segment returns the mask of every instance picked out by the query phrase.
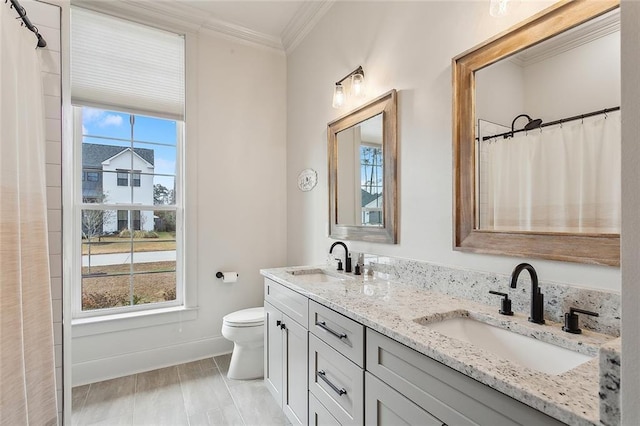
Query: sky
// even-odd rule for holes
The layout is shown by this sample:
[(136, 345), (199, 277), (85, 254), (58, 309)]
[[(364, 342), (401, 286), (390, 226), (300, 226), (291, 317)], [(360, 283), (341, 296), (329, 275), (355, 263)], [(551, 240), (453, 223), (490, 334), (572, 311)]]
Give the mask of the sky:
[[(134, 148), (154, 149), (154, 174), (160, 174), (175, 175), (177, 128), (175, 121), (136, 115), (134, 128)], [(87, 107), (83, 107), (82, 131), (84, 136), (83, 142), (121, 146), (130, 146), (131, 131), (130, 114)], [(170, 189), (174, 188), (174, 177), (165, 176), (154, 176), (154, 184), (161, 184)], [(104, 137), (126, 139), (126, 141), (105, 140)]]

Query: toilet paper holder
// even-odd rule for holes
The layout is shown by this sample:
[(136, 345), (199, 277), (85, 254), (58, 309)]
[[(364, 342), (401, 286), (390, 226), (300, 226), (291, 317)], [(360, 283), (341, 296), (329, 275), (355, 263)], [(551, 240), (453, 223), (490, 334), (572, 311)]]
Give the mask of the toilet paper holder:
[[(219, 271), (218, 271), (215, 276), (219, 279), (223, 279), (224, 281), (224, 273)], [(239, 274), (236, 275), (239, 276)]]

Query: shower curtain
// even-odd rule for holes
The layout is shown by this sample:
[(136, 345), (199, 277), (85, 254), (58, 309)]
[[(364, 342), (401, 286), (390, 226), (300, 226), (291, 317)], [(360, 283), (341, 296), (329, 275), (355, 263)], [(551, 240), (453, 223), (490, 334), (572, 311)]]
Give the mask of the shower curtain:
[(545, 128), (519, 134), (512, 138), (490, 141), (486, 147), (488, 160), (486, 216), (483, 221), (489, 229), (546, 232), (620, 233), (621, 183), (620, 155), (621, 137), (620, 112), (587, 120), (571, 122), (554, 128)]
[(46, 209), (44, 118), (40, 65), (34, 34), (20, 26), (17, 14), (4, 3), (0, 3), (0, 425), (54, 425), (58, 423), (57, 414), (52, 316), (49, 272)]

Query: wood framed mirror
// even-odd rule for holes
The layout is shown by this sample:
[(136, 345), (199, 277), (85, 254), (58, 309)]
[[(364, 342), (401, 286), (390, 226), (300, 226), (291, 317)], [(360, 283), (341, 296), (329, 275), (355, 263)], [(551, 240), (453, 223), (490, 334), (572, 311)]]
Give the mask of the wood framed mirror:
[(353, 240), (397, 244), (398, 221), (397, 178), (397, 90), (392, 90), (340, 118), (328, 123), (329, 209), (329, 238)]
[[(607, 228), (572, 226), (561, 228), (545, 225), (539, 228), (523, 226), (506, 227), (486, 226), (480, 216), (481, 175), (479, 166), (480, 144), (483, 139), (478, 115), (478, 72), (506, 59), (510, 60), (525, 49), (534, 48), (549, 42), (557, 36), (579, 31), (587, 25), (619, 10), (619, 0), (592, 1), (577, 0), (559, 2), (507, 31), (452, 59), (453, 83), (453, 114), (454, 204), (453, 208), (454, 234), (454, 250), (463, 251), (616, 266), (619, 265), (620, 238), (619, 231), (619, 207), (617, 211), (617, 231), (614, 226)], [(524, 118), (535, 121), (529, 117), (522, 117), (526, 111), (514, 110), (511, 116), (516, 118), (497, 127), (500, 138), (516, 140), (513, 124), (521, 117), (519, 123), (528, 129), (520, 132), (550, 132), (553, 117), (546, 117), (542, 122), (547, 124), (534, 123), (530, 126)], [(556, 117), (559, 124), (560, 129), (566, 117)], [(554, 101), (562, 100), (563, 95), (556, 93)], [(584, 110), (581, 125), (586, 122)], [(603, 60), (593, 67), (602, 67)], [(606, 108), (601, 114), (607, 119)], [(522, 168), (531, 163), (521, 162)], [(510, 195), (519, 196), (517, 190)], [(579, 79), (581, 75), (575, 75), (573, 79)]]

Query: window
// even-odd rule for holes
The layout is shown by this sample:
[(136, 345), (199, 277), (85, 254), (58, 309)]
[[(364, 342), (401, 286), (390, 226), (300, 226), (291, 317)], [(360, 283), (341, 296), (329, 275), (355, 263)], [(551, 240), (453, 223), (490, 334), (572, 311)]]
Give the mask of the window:
[(118, 169), (117, 180), (117, 186), (129, 186), (129, 174), (131, 173), (131, 186), (140, 187), (141, 183), (141, 175), (139, 170), (135, 170), (131, 172), (125, 170)]
[(118, 170), (117, 177), (117, 185), (120, 186), (128, 186), (128, 173), (129, 172), (125, 171)]
[[(83, 195), (81, 204), (82, 230), (80, 240), (82, 248), (81, 283), (79, 290), (79, 313), (127, 308), (132, 309), (147, 304), (171, 304), (181, 302), (177, 297), (181, 284), (177, 273), (179, 269), (177, 253), (179, 249), (177, 233), (181, 216), (179, 201), (180, 195), (176, 182), (182, 124), (176, 121), (87, 107), (75, 107), (77, 124), (82, 135), (78, 145), (82, 151), (83, 168), (101, 166), (101, 185), (91, 185), (86, 181), (81, 182)], [(135, 254), (145, 252), (144, 260)]]
[(87, 171), (86, 180), (80, 181), (82, 173), (77, 173), (78, 181), (68, 187), (76, 188), (74, 217), (83, 219), (72, 236), (80, 254), (75, 260), (74, 318), (183, 305), (184, 298), (182, 272), (182, 227), (183, 213), (182, 194), (183, 170), (180, 165), (183, 147), (184, 107), (184, 37), (179, 35), (73, 6), (71, 10), (71, 100), (74, 107), (74, 147), (82, 155), (75, 155), (77, 171)]
[(118, 231), (122, 231), (128, 228), (128, 211), (126, 210), (118, 210), (117, 215), (117, 229)]
[(361, 144), (360, 149), (361, 189), (361, 202), (362, 225), (368, 225), (379, 226), (383, 224), (382, 208), (383, 204), (383, 158), (381, 145), (371, 145)]

